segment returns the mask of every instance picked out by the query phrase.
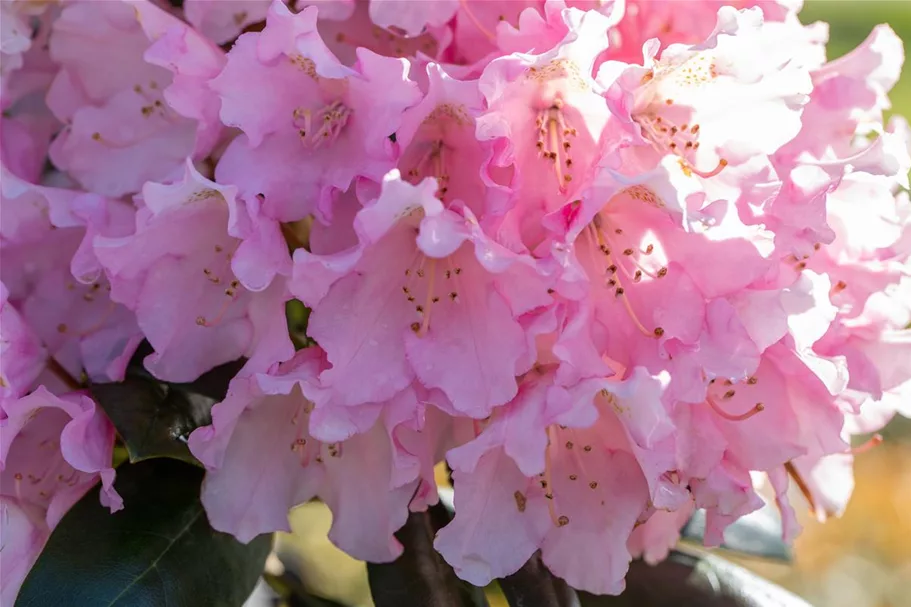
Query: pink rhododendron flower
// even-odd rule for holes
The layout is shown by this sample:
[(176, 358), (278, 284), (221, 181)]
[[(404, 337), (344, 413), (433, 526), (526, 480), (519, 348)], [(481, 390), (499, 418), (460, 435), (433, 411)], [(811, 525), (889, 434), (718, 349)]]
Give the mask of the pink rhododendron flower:
[(0, 405), (0, 475), (3, 483), (0, 492), (0, 535), (4, 547), (0, 597), (4, 603), (12, 604), (21, 584), (53, 529), (70, 508), (94, 485), (101, 480), (100, 502), (114, 513), (124, 505), (113, 486), (115, 472), (111, 467), (112, 453), (114, 445), (114, 428), (89, 397), (75, 393), (57, 397), (41, 386), (29, 395), (16, 399), (3, 399)]
[[(222, 99), (221, 118), (226, 124), (240, 128), (246, 136), (235, 139), (216, 169), (218, 180), (237, 185), (243, 198), (264, 195), (266, 215), (284, 221), (295, 221), (317, 210), (328, 218), (332, 192), (346, 190), (358, 175), (378, 180), (395, 165), (395, 148), (388, 138), (398, 127), (402, 112), (420, 99), (417, 85), (404, 78), (408, 67), (403, 60), (382, 57), (364, 49), (357, 51), (358, 61), (352, 69), (341, 64), (323, 43), (316, 28), (317, 8), (308, 8), (295, 15), (279, 1), (272, 4), (264, 31), (241, 36), (230, 53), (224, 71), (210, 84)], [(382, 96), (384, 104), (372, 102)]]
[(410, 384), (416, 376), (427, 388), (440, 388), (456, 410), (474, 417), (485, 417), (494, 406), (505, 404), (516, 394), (516, 372), (521, 373), (527, 343), (518, 316), (550, 301), (532, 259), (514, 254), (488, 238), (469, 209), (454, 203), (448, 207), (435, 195), (440, 184), (428, 178), (413, 187), (394, 171), (385, 178), (381, 196), (357, 213), (353, 223), (360, 242), (356, 247), (323, 257), (297, 250), (291, 291), (314, 309), (308, 331), (326, 351), (331, 368), (320, 374), (320, 385), (326, 392), (313, 398), (319, 405), (324, 398), (343, 406), (385, 401)]
[[(216, 122), (199, 122), (206, 145), (197, 150), (197, 112), (187, 111), (188, 81), (203, 75), (210, 78), (218, 73), (217, 49), (180, 21), (147, 2), (79, 2), (68, 5), (54, 23), (51, 39), (51, 56), (62, 65), (49, 92), (48, 104), (59, 119), (67, 123), (52, 145), (51, 158), (57, 167), (68, 172), (85, 187), (104, 195), (116, 196), (139, 191), (145, 181), (178, 176), (183, 159), (194, 153), (205, 154), (214, 142), (206, 129), (221, 128)], [(115, 62), (110, 61), (112, 48), (118, 49)], [(104, 61), (108, 68), (98, 71), (99, 61)]]
[(184, 5), (184, 14), (188, 23), (198, 31), (217, 44), (223, 44), (237, 37), (245, 27), (265, 19), (270, 5), (270, 0), (233, 0), (228, 2), (207, 0), (185, 0)]
[[(235, 187), (219, 185), (204, 178), (188, 162), (183, 180), (170, 185), (149, 183), (143, 188), (144, 207), (136, 213), (134, 234), (120, 237), (97, 236), (94, 243), (95, 252), (111, 281), (111, 298), (135, 312), (140, 327), (156, 351), (145, 363), (158, 377), (175, 381), (190, 381), (215, 366), (244, 356), (252, 358), (265, 368), (273, 361), (289, 358), (292, 353), (282, 312), (284, 301), (283, 284), (279, 282), (251, 285), (242, 283), (235, 275), (233, 264), (239, 240), (228, 235), (228, 226), (243, 210), (237, 206)], [(166, 306), (162, 306), (161, 293), (169, 293)]]
[(8, 300), (9, 293), (4, 285), (0, 282), (0, 398), (18, 397), (26, 393), (31, 387), (43, 368), (47, 354), (39, 339)]
[[(401, 552), (401, 547), (392, 535), (406, 520), (409, 504), (419, 481), (418, 476), (395, 478), (394, 446), (389, 433), (394, 429), (379, 422), (363, 434), (343, 442), (323, 443), (311, 436), (313, 405), (301, 392), (302, 384), (315, 381), (322, 363), (322, 353), (314, 348), (300, 352), (291, 360), (269, 373), (235, 378), (226, 400), (213, 408), (213, 426), (197, 429), (190, 437), (190, 447), (209, 470), (203, 488), (202, 499), (213, 527), (248, 541), (260, 533), (289, 529), (287, 519), (288, 509), (318, 495), (329, 504), (335, 516), (329, 538), (357, 558), (378, 562), (394, 560)], [(248, 486), (254, 483), (261, 487), (250, 501)], [(379, 500), (363, 500), (365, 489), (376, 495)]]
[(911, 127), (899, 116), (883, 122), (903, 61), (902, 41), (884, 24), (848, 55), (826, 62), (826, 24), (801, 25), (794, 0), (657, 2), (644, 0), (297, 0), (185, 1), (181, 6), (145, 0), (74, 0), (62, 3), (3, 2), (0, 29), (0, 205), (0, 439), (3, 564), (0, 602), (10, 603), (60, 517), (100, 478), (104, 505), (119, 508), (111, 464), (114, 428), (79, 387), (122, 378), (142, 339), (154, 350), (141, 364), (159, 381), (188, 383), (224, 363), (243, 363), (208, 423), (190, 433), (189, 450), (207, 468), (201, 498), (211, 525), (244, 541), (288, 527), (288, 509), (314, 498), (334, 512), (330, 540), (358, 559), (389, 563), (403, 552), (395, 535), (410, 515), (437, 502), (434, 468), (444, 462), (453, 470), (455, 517), (435, 535), (434, 547), (462, 578), (480, 586), (518, 571), (533, 555), (574, 589), (620, 594), (632, 558), (657, 563), (668, 555), (693, 511), (704, 510), (707, 546), (720, 545), (728, 525), (765, 506), (779, 511), (786, 541), (799, 533), (797, 493), (819, 520), (843, 513), (853, 487), (853, 458), (882, 439), (849, 446), (911, 408), (911, 234)]
[(3, 168), (0, 202), (4, 219), (0, 234), (0, 250), (4, 259), (0, 275), (9, 293), (9, 298), (51, 355), (75, 378), (84, 374), (95, 380), (120, 380), (123, 376), (123, 369), (141, 339), (134, 314), (110, 299), (110, 284), (103, 274), (91, 248), (92, 239), (97, 235), (117, 236), (129, 231), (133, 211), (127, 205), (77, 190), (35, 185), (17, 178)]

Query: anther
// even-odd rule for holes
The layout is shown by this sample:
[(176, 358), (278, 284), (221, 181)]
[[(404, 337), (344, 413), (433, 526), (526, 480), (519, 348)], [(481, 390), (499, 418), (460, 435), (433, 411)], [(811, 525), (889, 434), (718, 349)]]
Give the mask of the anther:
[(571, 449), (574, 447), (574, 443), (571, 441), (567, 441), (565, 444), (565, 445), (567, 449)]
[(514, 497), (518, 511), (521, 513), (525, 511), (526, 507), (527, 500), (525, 496), (518, 490), (514, 492)]
[(663, 336), (665, 332), (663, 328), (661, 327), (656, 327), (654, 330), (654, 335), (659, 338)]
[(590, 445), (585, 445), (582, 449), (586, 452), (591, 452), (592, 450), (592, 446)]
[(589, 487), (594, 490), (595, 489), (597, 488), (598, 484), (596, 481), (592, 481), (589, 483)]
[(667, 267), (661, 267), (657, 272), (657, 277), (661, 278), (667, 275), (668, 271)]
[(729, 390), (724, 394), (723, 398), (726, 399), (730, 399), (734, 397), (736, 393), (736, 391), (732, 389), (733, 390)]
[(575, 474), (570, 474), (569, 477), (569, 479), (573, 481), (577, 480), (578, 476)]
[(563, 527), (569, 524), (569, 519), (566, 515), (561, 515), (558, 519), (558, 525), (559, 527)]

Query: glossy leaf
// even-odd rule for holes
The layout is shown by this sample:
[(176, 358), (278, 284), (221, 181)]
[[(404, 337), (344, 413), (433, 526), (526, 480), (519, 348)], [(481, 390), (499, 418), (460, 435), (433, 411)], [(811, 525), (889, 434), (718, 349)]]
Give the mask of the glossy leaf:
[(141, 463), (121, 466), (116, 485), (125, 502), (125, 509), (112, 515), (99, 504), (98, 489), (91, 491), (70, 510), (54, 530), (45, 548), (22, 586), (16, 607), (96, 607), (141, 607), (145, 606), (196, 607), (200, 605), (241, 606), (256, 585), (271, 547), (271, 536), (263, 535), (244, 545), (229, 535), (211, 529), (198, 497), (204, 471), (184, 463), (165, 459), (157, 459)]
[(131, 462), (161, 457), (180, 459), (191, 463), (196, 461), (187, 447), (186, 438), (193, 429), (210, 422), (210, 411), (216, 400), (204, 396), (187, 393), (149, 378), (127, 377), (122, 383), (94, 384), (90, 389), (95, 400), (103, 409), (117, 430), (126, 448)]
[(214, 404), (224, 399), (231, 380), (247, 361), (242, 359), (216, 367), (190, 383), (169, 383), (158, 380), (143, 367), (142, 360), (152, 351), (145, 341), (133, 357), (128, 367), (126, 378), (121, 382), (90, 385), (93, 397), (103, 409), (116, 428), (127, 449), (130, 461), (135, 462), (157, 457), (168, 457), (196, 463), (186, 444), (186, 438), (196, 428), (211, 423), (210, 411)]
[(738, 566), (713, 555), (698, 556), (676, 551), (662, 563), (652, 566), (640, 561), (634, 561), (627, 576), (627, 589), (619, 596), (597, 596), (578, 591), (580, 607), (811, 607), (805, 601)]
[[(723, 543), (720, 548), (745, 555), (784, 562), (792, 562), (792, 550), (782, 539), (782, 528), (779, 516), (772, 506), (768, 505), (763, 508), (743, 517), (732, 524), (725, 530)], [(681, 538), (703, 544), (706, 523), (704, 511), (699, 510), (694, 514), (681, 531)]]
[(563, 580), (550, 573), (541, 560), (540, 553), (535, 553), (529, 561), (515, 573), (500, 580), (499, 585), (510, 606), (515, 607), (571, 607), (576, 604), (575, 593)]
[(443, 506), (437, 505), (422, 513), (411, 513), (405, 526), (395, 535), (404, 547), (404, 552), (395, 562), (378, 564), (368, 563), (367, 568), (372, 596), (376, 607), (479, 607), (488, 605), (482, 589), (469, 585), (458, 578), (452, 569), (432, 546), (435, 532), (451, 518)]

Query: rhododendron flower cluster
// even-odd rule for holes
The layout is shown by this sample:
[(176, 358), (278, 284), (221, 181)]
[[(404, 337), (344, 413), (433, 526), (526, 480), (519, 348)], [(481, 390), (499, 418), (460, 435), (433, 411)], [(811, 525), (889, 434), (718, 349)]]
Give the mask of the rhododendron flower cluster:
[[(212, 526), (244, 540), (288, 527), (288, 509), (315, 497), (326, 502), (335, 514), (330, 539), (359, 560), (391, 562), (403, 549), (393, 535), (409, 516), (438, 500), (433, 468), (445, 460), (452, 471), (456, 517), (436, 535), (435, 547), (461, 578), (479, 586), (516, 571), (538, 550), (548, 569), (579, 590), (619, 594), (631, 558), (663, 559), (694, 509), (706, 510), (708, 545), (720, 544), (726, 526), (763, 505), (756, 479), (768, 478), (789, 539), (800, 529), (787, 490), (794, 486), (818, 518), (841, 514), (851, 490), (852, 435), (874, 432), (911, 401), (911, 209), (907, 192), (911, 131), (903, 118), (882, 119), (904, 58), (900, 39), (881, 25), (850, 55), (826, 61), (826, 24), (801, 25), (795, 0), (653, 2), (644, 0), (392, 1), (185, 0), (180, 7), (147, 0), (2, 2), (2, 262), (0, 448), (3, 562), (1, 603), (9, 604), (61, 516), (97, 482), (105, 507), (121, 509), (112, 461), (116, 430), (86, 389), (93, 382), (118, 382), (143, 339), (152, 347), (144, 368), (161, 381), (187, 382), (228, 361), (246, 361), (207, 424), (188, 435), (189, 450), (208, 469), (201, 498)], [(305, 341), (290, 339), (285, 306), (294, 299), (310, 309)]]

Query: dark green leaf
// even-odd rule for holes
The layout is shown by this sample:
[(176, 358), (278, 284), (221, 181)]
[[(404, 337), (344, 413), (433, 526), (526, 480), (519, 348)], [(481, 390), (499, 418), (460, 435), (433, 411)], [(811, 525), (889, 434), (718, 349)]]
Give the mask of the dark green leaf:
[(511, 607), (569, 607), (575, 604), (574, 591), (569, 588), (563, 580), (553, 575), (543, 564), (539, 553), (535, 553), (529, 561), (515, 573), (499, 581), (500, 588)]
[[(230, 381), (240, 370), (246, 362), (246, 359), (242, 358), (219, 366), (205, 373), (193, 382), (183, 383), (168, 383), (184, 392), (203, 395), (218, 401), (223, 400), (227, 392)], [(148, 341), (144, 340), (139, 346), (129, 362), (126, 375), (130, 377), (135, 377), (160, 381), (145, 369), (144, 359), (154, 351)]]
[(116, 486), (126, 505), (122, 511), (112, 515), (98, 503), (98, 489), (91, 491), (71, 509), (57, 526), (21, 589), (16, 607), (199, 607), (241, 606), (256, 585), (271, 546), (271, 537), (264, 534), (245, 546), (227, 534), (214, 531), (209, 525), (199, 498), (203, 471), (174, 460), (158, 459), (119, 468)]
[(433, 547), (434, 532), (451, 519), (444, 506), (437, 505), (422, 513), (411, 513), (405, 526), (395, 535), (404, 547), (404, 553), (393, 563), (376, 564), (367, 563), (368, 576), (375, 607), (479, 607), (488, 605), (482, 589), (469, 585), (458, 578), (452, 569)]
[(230, 382), (246, 361), (242, 359), (225, 364), (208, 371), (193, 382), (183, 383), (162, 382), (150, 374), (143, 366), (143, 359), (152, 351), (147, 342), (143, 342), (130, 362), (125, 380), (118, 383), (92, 384), (90, 389), (94, 397), (114, 424), (127, 449), (130, 461), (135, 462), (157, 457), (168, 457), (196, 463), (186, 444), (186, 438), (194, 429), (211, 423), (210, 411), (214, 404), (224, 399)]
[(127, 377), (123, 382), (91, 385), (91, 393), (115, 426), (127, 449), (130, 461), (135, 462), (158, 457), (168, 457), (191, 462), (196, 462), (185, 443), (188, 434), (201, 425), (210, 424), (210, 410), (215, 400), (204, 396), (187, 393), (150, 378)]
[[(782, 539), (782, 528), (779, 516), (771, 505), (767, 506), (743, 517), (729, 526), (725, 531), (721, 548), (746, 555), (784, 562), (792, 562), (791, 548)], [(704, 511), (700, 510), (694, 514), (681, 531), (682, 538), (701, 544), (704, 539), (706, 520)]]
[(223, 400), (227, 393), (230, 382), (247, 362), (245, 357), (219, 366), (205, 373), (193, 382), (185, 383), (173, 383), (169, 385), (188, 394), (198, 394), (219, 401)]
[(634, 561), (627, 576), (627, 589), (619, 596), (597, 596), (584, 592), (578, 592), (581, 607), (810, 607), (805, 601), (753, 574), (714, 555), (696, 556), (680, 552), (673, 552), (667, 560), (655, 566), (651, 566), (641, 561)]

